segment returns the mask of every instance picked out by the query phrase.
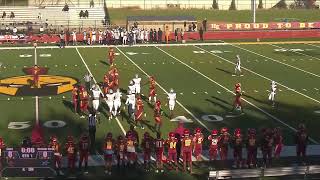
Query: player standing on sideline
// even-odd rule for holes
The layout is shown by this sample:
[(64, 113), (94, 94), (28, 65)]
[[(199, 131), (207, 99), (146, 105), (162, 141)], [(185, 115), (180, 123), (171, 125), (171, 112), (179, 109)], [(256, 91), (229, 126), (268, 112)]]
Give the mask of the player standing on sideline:
[(124, 103), (128, 106), (127, 109), (128, 107), (128, 112), (129, 118), (133, 119), (135, 118), (134, 115), (135, 110), (136, 100), (135, 94), (132, 94), (132, 93), (130, 90), (127, 96), (126, 102)]
[(218, 152), (218, 140), (219, 142), (218, 130), (214, 129), (213, 129), (211, 135), (208, 136), (208, 140), (210, 141), (209, 154), (210, 161), (215, 160), (217, 160)]
[(182, 145), (182, 150), (181, 148), (183, 159), (183, 167), (184, 173), (187, 169), (187, 165), (188, 163), (190, 169), (190, 173), (192, 173), (192, 156), (193, 142), (192, 138), (188, 129), (186, 129), (185, 128), (183, 137), (181, 141)]
[(152, 76), (150, 76), (149, 79), (149, 84), (150, 82), (149, 89), (149, 96), (148, 100), (149, 98), (149, 102), (150, 104), (153, 98), (154, 103), (155, 102), (157, 101), (156, 92), (156, 85), (155, 78)]
[(135, 124), (134, 128), (136, 128), (139, 122), (140, 125), (140, 128), (143, 129), (144, 129), (144, 127), (142, 123), (143, 119), (144, 109), (144, 105), (142, 100), (140, 96), (138, 96), (136, 102), (136, 103), (135, 120), (134, 118), (135, 122)]
[(62, 156), (61, 152), (60, 145), (58, 142), (58, 141), (57, 137), (53, 136), (50, 139), (49, 147), (53, 149), (54, 155), (54, 165), (59, 175), (64, 175), (64, 174), (61, 170), (61, 160)]
[(240, 76), (244, 76), (240, 73), (242, 73), (241, 68), (241, 60), (239, 55), (236, 55), (236, 61), (235, 72), (234, 76), (239, 75)]
[(103, 148), (105, 163), (105, 174), (111, 175), (112, 164), (113, 160), (113, 156), (115, 147), (115, 143), (113, 138), (112, 137), (112, 133), (109, 132), (106, 137), (104, 143)]
[(79, 99), (78, 101), (79, 97), (79, 90), (77, 86), (78, 85), (73, 85), (72, 94), (72, 101), (74, 108), (74, 112), (77, 113), (78, 113), (78, 107)]
[(88, 162), (89, 150), (90, 144), (87, 134), (83, 134), (85, 135), (82, 135), (80, 140), (79, 143), (79, 157), (80, 155), (79, 162), (79, 168), (81, 172), (82, 164), (84, 161), (85, 165), (85, 172), (83, 173), (88, 174)]
[(249, 129), (248, 130), (248, 135), (246, 144), (247, 154), (247, 162), (248, 168), (252, 168), (257, 166), (257, 154), (258, 144), (256, 136), (256, 130), (251, 128)]
[(141, 146), (143, 150), (144, 164), (145, 171), (150, 171), (151, 165), (151, 154), (153, 146), (153, 139), (151, 138), (149, 133), (147, 132), (145, 132), (144, 135), (144, 137), (142, 141)]
[(75, 168), (76, 156), (76, 150), (74, 141), (72, 136), (68, 136), (67, 139), (67, 143), (65, 145), (65, 149), (67, 153), (68, 164), (68, 168), (72, 171), (70, 172), (74, 172)]
[(136, 95), (140, 95), (141, 87), (141, 79), (138, 75), (137, 73), (135, 76), (136, 77), (131, 80), (134, 82), (134, 86), (135, 90), (134, 93), (135, 91)]
[(274, 152), (274, 156), (277, 160), (278, 159), (280, 158), (280, 154), (282, 150), (283, 146), (283, 138), (280, 127), (276, 127), (274, 130), (274, 134), (273, 139), (275, 147)]
[(263, 138), (261, 142), (261, 150), (263, 155), (263, 159), (264, 167), (271, 167), (272, 159), (272, 153), (274, 141), (273, 140), (273, 133), (272, 129), (268, 128), (263, 130)]
[(232, 142), (233, 146), (234, 163), (234, 167), (237, 168), (241, 168), (242, 166), (242, 156), (243, 142), (243, 138), (241, 134), (241, 130), (238, 128), (234, 130), (233, 144)]
[(92, 34), (92, 41), (91, 45), (94, 45), (96, 42), (96, 33), (95, 29), (93, 29)]
[(99, 30), (99, 34), (98, 41), (101, 46), (103, 43), (103, 36), (102, 38), (103, 34), (102, 30)]
[(169, 134), (169, 138), (165, 142), (168, 147), (168, 159), (171, 167), (169, 168), (174, 168), (177, 172), (178, 168), (177, 163), (177, 146), (178, 140), (175, 136), (175, 133), (174, 132), (170, 132)]
[(116, 116), (120, 114), (121, 108), (121, 102), (122, 92), (121, 94), (120, 89), (117, 89), (115, 93), (114, 102), (114, 108), (113, 115)]
[(83, 35), (83, 44), (87, 44), (87, 34), (86, 30), (84, 30)]
[(304, 124), (299, 124), (297, 133), (296, 134), (295, 139), (296, 145), (296, 149), (297, 157), (300, 159), (298, 160), (303, 162), (302, 163), (304, 166), (306, 163), (306, 151), (309, 139), (309, 137), (308, 135)]
[(275, 105), (275, 98), (277, 87), (276, 83), (274, 82), (276, 81), (272, 81), (271, 84), (271, 90), (268, 98), (270, 102), (271, 100), (272, 104), (272, 107), (276, 106)]
[(84, 86), (81, 85), (79, 89), (80, 90), (79, 94), (80, 100), (80, 106), (81, 114), (82, 114), (80, 118), (85, 118), (84, 113), (88, 111), (88, 105), (89, 95), (85, 89)]
[(2, 156), (3, 153), (1, 153), (5, 150), (6, 146), (2, 137), (0, 137), (0, 169), (2, 170), (3, 154)]
[(113, 106), (114, 104), (114, 100), (115, 94), (114, 94), (112, 89), (109, 89), (109, 93), (105, 95), (106, 97), (106, 102), (108, 106), (109, 112), (109, 120), (110, 122), (113, 116), (112, 115)]
[(109, 64), (111, 66), (113, 66), (114, 59), (115, 57), (115, 53), (113, 48), (111, 47), (110, 46), (108, 54)]
[(137, 160), (137, 155), (136, 150), (137, 140), (135, 136), (133, 135), (131, 131), (128, 131), (126, 137), (127, 135), (127, 141), (126, 141), (127, 143), (126, 148), (127, 152), (127, 156), (129, 163), (129, 164), (132, 168), (134, 164), (135, 164)]
[(202, 147), (204, 139), (204, 137), (202, 133), (201, 134), (201, 130), (200, 128), (196, 128), (195, 131), (194, 138), (193, 136), (194, 151), (193, 151), (197, 161), (203, 160), (202, 159), (201, 157), (202, 153)]
[(164, 141), (161, 137), (161, 135), (158, 131), (157, 134), (157, 139), (155, 141), (155, 145), (156, 161), (156, 171), (154, 172), (158, 173), (160, 169), (161, 174), (162, 173), (164, 172), (163, 166), (164, 148)]
[(244, 114), (242, 105), (241, 100), (242, 92), (241, 88), (241, 84), (239, 83), (238, 82), (235, 86), (235, 99), (233, 105), (233, 110), (232, 108), (231, 113), (234, 112), (235, 109), (239, 109), (241, 112), (242, 114), (243, 112)]
[(75, 28), (72, 33), (73, 41), (73, 45), (76, 45), (77, 43), (77, 39), (76, 35), (77, 35)]
[(100, 99), (101, 93), (99, 89), (99, 87), (96, 83), (94, 86), (93, 84), (92, 90), (91, 88), (93, 98), (92, 101), (93, 111), (94, 109), (95, 113), (99, 114), (101, 112), (98, 112), (99, 107), (100, 103)]
[(218, 141), (220, 157), (221, 160), (226, 160), (227, 158), (229, 146), (231, 138), (229, 133), (228, 132), (228, 128), (224, 127), (222, 127), (220, 132), (221, 134)]
[(174, 114), (173, 112), (174, 110), (176, 99), (176, 94), (172, 88), (171, 88), (169, 93), (168, 94), (168, 101), (170, 113), (169, 117), (172, 118)]

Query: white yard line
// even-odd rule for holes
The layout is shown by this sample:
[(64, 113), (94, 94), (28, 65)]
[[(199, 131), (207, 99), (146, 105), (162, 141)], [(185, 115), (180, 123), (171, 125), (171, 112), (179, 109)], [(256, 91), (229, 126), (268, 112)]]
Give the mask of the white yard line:
[[(77, 47), (76, 50), (78, 54), (86, 68), (89, 73), (92, 77), (95, 83), (96, 85), (97, 83), (97, 82), (90, 70), (87, 64), (79, 51)], [(117, 117), (115, 118), (119, 126), (123, 133), (124, 134), (126, 134), (126, 132), (124, 128), (118, 118)], [(101, 94), (103, 94), (101, 89), (99, 86), (99, 90)]]
[[(314, 59), (320, 60), (320, 58), (319, 58), (306, 54), (300, 52), (292, 51), (294, 53), (309, 57), (313, 58)], [(272, 44), (269, 44), (272, 46), (283, 49), (287, 49), (289, 48), (284, 48), (280, 46)]]
[[(178, 101), (176, 101), (178, 105), (179, 105), (190, 115), (201, 125), (207, 130), (211, 132), (211, 129), (210, 129), (204, 124), (191, 112), (182, 104), (177, 100)], [(122, 51), (117, 47), (116, 47), (118, 51), (122, 54), (134, 65), (143, 73), (148, 77), (150, 77), (150, 75), (148, 74), (138, 65), (129, 57)], [(156, 82), (159, 87), (167, 94), (168, 94), (168, 90), (167, 92), (158, 82)]]
[[(39, 119), (39, 97), (37, 96), (35, 96), (35, 111), (36, 125), (39, 125), (40, 124)], [(38, 49), (34, 48), (34, 65), (37, 65), (37, 50)]]
[[(234, 96), (235, 94), (235, 93), (222, 85), (219, 83), (210, 78), (204, 74), (195, 69), (182, 61), (175, 57), (158, 47), (155, 47), (161, 51), (174, 59), (187, 67), (205, 78), (210, 81), (222, 88), (228, 92), (233, 94)], [(262, 109), (254, 104), (243, 98), (242, 98), (245, 102), (249, 104), (263, 113), (273, 119), (287, 127), (295, 132), (298, 130), (288, 124), (284, 122), (278, 118)], [(317, 141), (311, 138), (310, 139), (311, 141), (316, 144), (320, 144)]]
[[(320, 101), (309, 96), (295, 90), (281, 83), (277, 82), (277, 84), (288, 89), (293, 91), (294, 92), (311, 100), (320, 104)], [(203, 50), (210, 54), (232, 64), (235, 65), (235, 63), (229, 60), (208, 51), (200, 47), (196, 46), (193, 46), (199, 49)], [(247, 70), (247, 71), (252, 73), (267, 80), (271, 82), (273, 80), (262, 75), (251, 70), (244, 67), (241, 67), (246, 70)]]

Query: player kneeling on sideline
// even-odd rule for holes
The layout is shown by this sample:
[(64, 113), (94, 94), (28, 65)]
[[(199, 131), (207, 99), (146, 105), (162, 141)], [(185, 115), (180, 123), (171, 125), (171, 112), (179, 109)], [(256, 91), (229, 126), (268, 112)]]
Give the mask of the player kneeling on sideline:
[(108, 106), (109, 112), (109, 122), (112, 118), (112, 112), (114, 104), (114, 100), (115, 94), (114, 94), (112, 89), (109, 89), (109, 90), (108, 94), (104, 95), (106, 96), (106, 102)]
[(79, 163), (79, 169), (81, 172), (82, 165), (84, 161), (85, 164), (85, 172), (83, 173), (88, 174), (88, 161), (89, 151), (90, 143), (88, 137), (88, 136), (89, 135), (85, 134), (81, 136), (79, 143), (79, 157), (80, 155)]
[(168, 148), (168, 159), (171, 167), (170, 168), (170, 169), (173, 168), (177, 171), (178, 170), (177, 161), (177, 146), (178, 140), (175, 136), (175, 133), (174, 132), (170, 132), (169, 134), (169, 138), (165, 142)]
[(136, 101), (135, 93), (134, 95), (130, 90), (127, 96), (126, 102), (125, 103), (127, 106), (129, 118), (133, 119), (133, 121), (135, 117), (134, 116)]
[(119, 135), (117, 140), (116, 145), (117, 164), (118, 168), (123, 167), (126, 165), (127, 161), (127, 155), (126, 157), (127, 151), (127, 144), (125, 138), (121, 135)]
[(92, 101), (93, 110), (97, 113), (95, 114), (99, 114), (101, 112), (98, 112), (99, 107), (100, 103), (100, 96), (102, 95), (98, 85), (96, 83), (91, 89), (93, 98)]
[(248, 135), (246, 144), (247, 154), (247, 162), (248, 168), (249, 168), (257, 167), (257, 154), (258, 144), (256, 136), (256, 130), (251, 128), (249, 129), (248, 130)]
[(202, 153), (202, 146), (204, 139), (204, 137), (202, 133), (201, 134), (201, 129), (196, 127), (195, 132), (193, 139), (194, 149), (193, 151), (197, 161), (199, 161), (203, 159), (201, 157)]
[(73, 173), (75, 169), (76, 155), (76, 149), (73, 137), (72, 136), (68, 136), (67, 139), (67, 143), (65, 145), (65, 150), (67, 153), (68, 165), (68, 167)]
[(150, 171), (151, 165), (151, 154), (153, 146), (153, 142), (154, 143), (152, 138), (148, 132), (145, 132), (144, 135), (144, 137), (142, 141), (141, 146), (143, 150), (144, 162), (144, 167), (147, 172)]
[(238, 127), (236, 130), (235, 128), (234, 134), (233, 141), (232, 145), (233, 143), (233, 149), (234, 163), (234, 167), (237, 168), (241, 168), (242, 166), (242, 156), (243, 142), (243, 138), (241, 132), (241, 131)]
[(277, 87), (276, 83), (274, 82), (276, 81), (272, 81), (271, 84), (271, 90), (268, 98), (269, 100), (270, 102), (271, 100), (272, 106), (273, 108), (275, 105), (275, 98)]
[(127, 146), (126, 144), (127, 152), (127, 156), (129, 163), (130, 166), (134, 167), (135, 162), (136, 164), (137, 158), (137, 154), (136, 150), (137, 140), (136, 138), (131, 131), (128, 131), (127, 136)]
[(54, 164), (57, 171), (59, 175), (64, 175), (64, 174), (61, 170), (61, 159), (62, 157), (60, 145), (58, 142), (58, 140), (56, 136), (52, 136), (50, 139), (49, 147), (53, 149), (54, 155)]
[(190, 135), (190, 131), (187, 129), (185, 129), (183, 134), (183, 138), (181, 139), (182, 147), (181, 152), (182, 150), (183, 162), (183, 170), (186, 171), (187, 169), (187, 164), (189, 165), (188, 170), (190, 167), (190, 173), (192, 173), (192, 157), (193, 141), (191, 136)]
[(169, 91), (168, 95), (167, 99), (168, 97), (168, 102), (170, 113), (170, 118), (172, 118), (174, 114), (173, 113), (175, 105), (176, 99), (176, 94), (173, 89), (170, 89), (170, 93)]
[(274, 138), (273, 136), (275, 148), (274, 151), (274, 156), (276, 159), (280, 158), (280, 154), (282, 150), (283, 146), (283, 138), (280, 127), (276, 127), (274, 130)]
[(219, 142), (218, 130), (214, 129), (214, 131), (213, 129), (211, 135), (208, 136), (208, 140), (210, 141), (209, 152), (209, 157), (210, 161), (215, 160), (217, 160), (218, 152), (218, 140)]
[(157, 139), (155, 141), (155, 145), (156, 161), (156, 171), (154, 172), (158, 173), (160, 170), (160, 172), (164, 172), (163, 168), (164, 152), (164, 141), (161, 137), (161, 135), (158, 131), (157, 134)]
[(114, 102), (114, 108), (113, 115), (115, 116), (120, 115), (120, 114), (121, 108), (120, 110), (121, 104), (121, 99), (122, 95), (120, 91), (120, 89), (117, 89), (115, 93)]
[(105, 140), (103, 147), (104, 156), (105, 160), (105, 173), (109, 175), (111, 175), (111, 171), (112, 167), (113, 157), (115, 146), (114, 139), (112, 137), (112, 133), (109, 132), (106, 137)]

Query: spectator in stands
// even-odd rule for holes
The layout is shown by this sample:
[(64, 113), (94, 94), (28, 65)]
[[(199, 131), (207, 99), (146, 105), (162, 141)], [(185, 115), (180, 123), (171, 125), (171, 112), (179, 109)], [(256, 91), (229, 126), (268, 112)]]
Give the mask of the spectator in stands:
[(163, 33), (161, 29), (159, 27), (158, 34), (158, 43), (162, 43), (162, 39)]
[(88, 10), (85, 10), (84, 15), (85, 18), (88, 18), (89, 17), (89, 13)]
[(151, 27), (149, 34), (149, 39), (151, 43), (153, 39), (153, 29)]
[(180, 34), (181, 39), (183, 42), (184, 38), (184, 31), (185, 30), (181, 29)]
[(184, 21), (184, 31), (186, 31), (186, 27), (187, 25), (186, 21)]
[(5, 18), (6, 18), (6, 12), (4, 11), (3, 10), (2, 19)]
[(62, 10), (62, 11), (66, 11), (65, 12), (69, 11), (69, 7), (67, 3), (66, 3)]
[(39, 30), (41, 36), (42, 34), (43, 36), (44, 31), (44, 27), (42, 25)]
[(84, 18), (84, 11), (82, 9), (79, 14), (80, 20), (83, 16)]
[(87, 42), (87, 33), (85, 29), (83, 32), (83, 44), (86, 44)]
[(14, 12), (11, 12), (10, 17), (11, 19), (15, 18), (15, 16)]
[(188, 27), (188, 32), (191, 32), (192, 30), (192, 25), (190, 23)]
[(154, 39), (153, 40), (155, 44), (157, 41), (157, 32), (155, 28), (153, 31), (153, 37)]
[(178, 31), (177, 27), (174, 31), (175, 39), (176, 43), (178, 40)]
[(45, 28), (48, 28), (48, 19), (46, 19), (45, 22)]
[(206, 31), (207, 31), (207, 18), (205, 18), (202, 23), (203, 27), (203, 30)]
[(199, 32), (200, 40), (203, 41), (203, 36), (204, 32), (202, 27), (200, 27)]
[(14, 36), (17, 35), (17, 28), (15, 26), (12, 31), (13, 31), (13, 34)]
[(192, 24), (192, 31), (196, 31), (196, 25), (193, 21)]
[(70, 29), (66, 30), (65, 39), (65, 43), (68, 47), (70, 39), (70, 34), (69, 30)]
[(90, 2), (90, 8), (93, 8), (94, 6), (94, 1), (92, 0)]
[(10, 31), (9, 33), (10, 29), (8, 25), (6, 25), (5, 30), (6, 35), (10, 34)]
[(64, 48), (65, 46), (65, 36), (63, 31), (61, 31), (60, 36), (60, 48)]

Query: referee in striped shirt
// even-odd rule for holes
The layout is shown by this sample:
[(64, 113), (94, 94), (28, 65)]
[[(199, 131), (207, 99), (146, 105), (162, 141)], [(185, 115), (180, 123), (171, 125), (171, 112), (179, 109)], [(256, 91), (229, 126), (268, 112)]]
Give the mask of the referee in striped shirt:
[(90, 149), (91, 153), (94, 153), (95, 151), (94, 146), (95, 148), (95, 143), (96, 129), (96, 125), (97, 119), (96, 115), (94, 111), (93, 111), (89, 114), (88, 119), (88, 124), (89, 134), (91, 145)]

